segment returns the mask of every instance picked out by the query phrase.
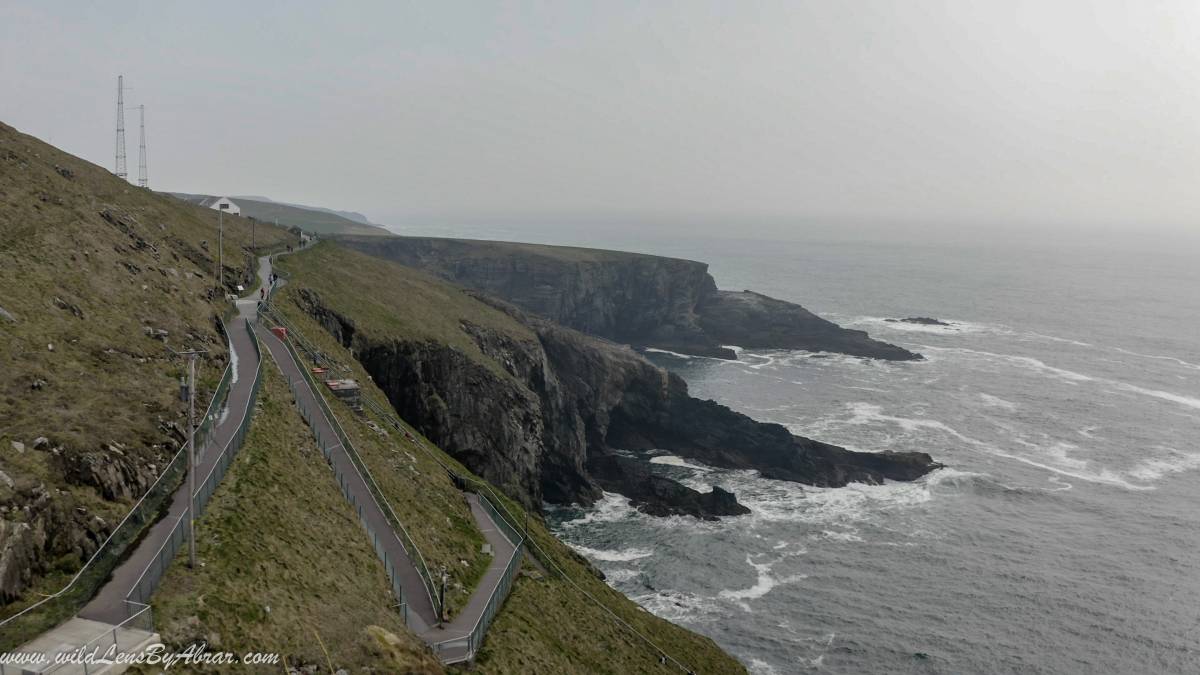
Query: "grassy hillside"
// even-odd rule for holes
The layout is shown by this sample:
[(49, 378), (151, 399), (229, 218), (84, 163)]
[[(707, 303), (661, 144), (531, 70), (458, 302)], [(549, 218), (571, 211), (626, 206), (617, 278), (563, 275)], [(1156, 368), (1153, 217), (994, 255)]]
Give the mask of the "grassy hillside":
[[(483, 536), (478, 530), (464, 498), (443, 469), (419, 446), (370, 413), (355, 414), (343, 403), (322, 392), (334, 412), (425, 559), (430, 571), (436, 576), (443, 567), (451, 576), (446, 599), (452, 616), (464, 605), (487, 567), (490, 557), (482, 553)], [(289, 299), (299, 286), (290, 283), (277, 296), (276, 305), (303, 335), (350, 372), (364, 387), (363, 394), (387, 410), (389, 404), (385, 395), (372, 383), (369, 377), (341, 346), (312, 319), (295, 308)], [(458, 463), (439, 451), (438, 456), (461, 471), (467, 471)]]
[[(236, 197), (232, 200), (240, 207), (242, 216), (254, 218), (263, 223), (277, 223), (282, 227), (298, 227), (303, 230), (321, 235), (391, 236), (389, 232), (383, 228), (358, 222), (327, 210), (307, 208), (281, 203), (241, 197)], [(182, 197), (200, 197), (200, 195), (188, 195), (184, 193), (174, 193)]]
[[(156, 625), (166, 644), (182, 649), (195, 641), (207, 641), (212, 649), (243, 653), (250, 650), (280, 653), (292, 668), (314, 663), (325, 673), (343, 667), (353, 672), (404, 673), (435, 673), (443, 671), (434, 656), (407, 630), (395, 608), (387, 576), (355, 514), (339, 490), (334, 477), (297, 410), (293, 397), (273, 361), (264, 362), (264, 384), (251, 430), (242, 449), (199, 522), (198, 568), (189, 569), (182, 554), (174, 561), (152, 601)], [(245, 672), (240, 666), (228, 672)]]
[[(0, 560), (11, 561), (0, 567), (0, 618), (61, 587), (135, 501), (180, 443), (185, 410), (178, 397), (178, 379), (184, 368), (167, 348), (197, 347), (209, 350), (200, 365), (201, 396), (208, 399), (228, 356), (215, 319), (227, 308), (216, 285), (217, 214), (135, 187), (99, 168), (0, 123), (0, 345), (0, 421)], [(227, 290), (252, 281), (249, 220), (235, 218), (226, 220), (223, 252)], [(265, 250), (295, 242), (283, 229), (259, 225), (256, 242)]]
[[(463, 320), (504, 334), (518, 341), (533, 341), (537, 338), (530, 330), (503, 313), (477, 301), (461, 289), (426, 273), (354, 252), (326, 241), (300, 255), (280, 259), (280, 269), (294, 276), (300, 284), (284, 288), (285, 297), (293, 298), (300, 287), (307, 287), (333, 299), (339, 311), (354, 318), (356, 330), (367, 334), (394, 337), (417, 341), (431, 340), (446, 344), (507, 376), (505, 371), (481, 352), (477, 344), (462, 328)], [(285, 308), (294, 305), (294, 301), (278, 303)]]
[[(675, 667), (659, 664), (657, 651), (614, 618), (614, 614), (667, 652), (701, 673), (742, 673), (745, 669), (712, 641), (652, 615), (600, 580), (591, 566), (552, 535), (535, 512), (527, 515), (532, 539), (553, 565), (529, 562), (492, 627), (478, 660), (479, 671), (491, 673), (606, 673), (681, 672)], [(275, 303), (321, 349), (351, 369), (364, 387), (364, 392), (386, 406), (386, 398), (347, 351), (295, 304), (302, 288), (316, 289), (328, 304), (354, 320), (356, 331), (367, 331), (377, 338), (393, 337), (446, 342), (482, 361), (488, 361), (464, 332), (460, 322), (465, 320), (503, 332), (517, 339), (536, 339), (528, 329), (450, 285), (421, 273), (327, 243), (282, 260), (279, 266), (293, 275)], [(437, 480), (432, 469), (420, 481), (431, 480), (426, 489), (441, 491), (454, 487)], [(470, 476), (461, 465), (424, 440), (425, 445), (444, 461)], [(524, 522), (527, 514), (516, 502), (503, 500), (518, 522)], [(431, 541), (447, 528), (434, 527), (421, 535)], [(442, 499), (454, 502), (448, 493)]]

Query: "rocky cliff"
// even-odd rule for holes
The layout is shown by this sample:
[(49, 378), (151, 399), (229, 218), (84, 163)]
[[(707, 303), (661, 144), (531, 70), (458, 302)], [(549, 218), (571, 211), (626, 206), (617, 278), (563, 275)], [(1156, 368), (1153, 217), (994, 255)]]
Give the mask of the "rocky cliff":
[[(327, 245), (288, 264), (303, 262), (284, 291), (294, 308), (319, 323), (353, 353), (403, 417), (464, 464), (527, 503), (591, 503), (603, 489), (624, 493), (649, 513), (690, 513), (704, 518), (744, 512), (733, 496), (717, 490), (704, 494), (650, 473), (618, 455), (617, 450), (659, 448), (721, 467), (755, 469), (770, 477), (826, 486), (918, 477), (938, 466), (924, 453), (884, 454), (859, 453), (792, 435), (781, 426), (761, 423), (719, 404), (690, 397), (684, 380), (656, 366), (628, 347), (567, 328), (479, 292), (455, 290), (419, 273)], [(453, 335), (410, 334), (411, 322), (422, 316), (414, 284), (421, 279), (457, 296), (453, 303), (444, 300), (440, 316), (454, 318)], [(376, 283), (390, 277), (392, 287), (407, 290), (399, 295), (380, 288), (357, 287), (353, 276)]]
[(348, 237), (339, 241), (362, 252), (432, 273), (452, 282), (503, 299), (533, 313), (581, 331), (637, 347), (650, 346), (696, 355), (735, 359), (735, 353), (723, 345), (757, 348), (838, 352), (858, 356), (894, 360), (909, 360), (921, 357), (897, 346), (871, 339), (865, 332), (844, 329), (797, 305), (748, 291), (739, 293), (718, 290), (706, 263), (666, 257), (604, 250), (499, 242), (413, 237)]

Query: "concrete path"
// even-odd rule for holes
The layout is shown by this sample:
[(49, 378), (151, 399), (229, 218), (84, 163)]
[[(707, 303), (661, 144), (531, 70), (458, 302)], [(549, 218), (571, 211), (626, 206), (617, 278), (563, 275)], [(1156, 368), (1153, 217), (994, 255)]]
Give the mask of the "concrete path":
[[(257, 287), (251, 294), (237, 301), (237, 313), (226, 326), (232, 349), (231, 359), (236, 363), (224, 411), (220, 411), (210, 442), (197, 450), (196, 483), (199, 487), (220, 458), (221, 452), (236, 434), (250, 401), (251, 390), (259, 361), (245, 324), (256, 317), (259, 291)], [(126, 560), (114, 570), (110, 580), (78, 615), (84, 618), (118, 624), (131, 614), (126, 598), (159, 551), (178, 521), (187, 517), (189, 502), (186, 480), (174, 494), (167, 514), (153, 526)], [(271, 269), (269, 257), (259, 258), (259, 276), (264, 286)]]
[[(158, 635), (150, 631), (119, 625), (142, 607), (126, 602), (127, 596), (158, 553), (180, 519), (186, 518), (188, 504), (187, 481), (183, 482), (172, 497), (167, 514), (149, 528), (136, 547), (114, 571), (106, 583), (76, 617), (46, 632), (20, 648), (22, 652), (34, 651), (43, 652), (52, 660), (57, 654), (73, 651), (86, 644), (100, 647), (102, 651), (115, 642), (121, 652), (127, 652), (159, 642)], [(237, 312), (226, 327), (231, 344), (231, 358), (235, 368), (224, 410), (218, 412), (219, 416), (208, 444), (198, 449), (196, 474), (198, 487), (215, 465), (223, 449), (234, 436), (248, 407), (258, 360), (245, 323), (256, 318), (259, 293), (271, 271), (269, 257), (260, 257), (259, 264), (260, 287), (236, 302)], [(55, 668), (54, 673), (84, 673), (83, 665)], [(122, 672), (124, 668), (99, 669), (94, 666), (88, 669), (91, 674)]]
[[(498, 528), (475, 494), (465, 493), (473, 518), (493, 551), (493, 557), (483, 577), (466, 605), (452, 622), (440, 627), (436, 625), (436, 615), (424, 584), (400, 540), (367, 486), (365, 478), (359, 474), (344, 448), (339, 444), (332, 449), (332, 459), (335, 468), (347, 480), (356, 503), (362, 507), (368, 524), (373, 531), (390, 535), (384, 543), (390, 559), (394, 560), (409, 609), (409, 628), (431, 646), (442, 643), (437, 655), (443, 662), (452, 663), (469, 659), (472, 655), (468, 639), (483, 615), (494, 590), (500, 583), (515, 547)], [(260, 326), (258, 330), (260, 339), (286, 376), (298, 385), (298, 400), (312, 412), (313, 431), (325, 439), (337, 439), (331, 420), (327, 419), (297, 362), (280, 338)]]
[(485, 508), (481, 504), (477, 495), (473, 493), (465, 493), (473, 517), (481, 532), (492, 548), (493, 556), (486, 571), (466, 605), (452, 622), (443, 628), (427, 631), (419, 636), (428, 644), (445, 643), (439, 653), (440, 659), (448, 664), (472, 657), (467, 640), (484, 612), (494, 590), (500, 583), (508, 563), (516, 546), (500, 531)]
[[(344, 477), (356, 504), (362, 508), (362, 515), (370, 529), (380, 537), (382, 546), (400, 579), (408, 609), (409, 625), (417, 633), (437, 624), (437, 616), (427, 590), (411, 558), (368, 487), (365, 479), (354, 465), (345, 448), (338, 444), (331, 449), (331, 460), (336, 471)], [(277, 336), (260, 326), (258, 332), (260, 343), (264, 345), (284, 375), (297, 385), (297, 401), (312, 413), (312, 430), (327, 442), (336, 443), (338, 438), (332, 421), (327, 418), (316, 399), (317, 394), (310, 387), (301, 368), (285, 345)]]

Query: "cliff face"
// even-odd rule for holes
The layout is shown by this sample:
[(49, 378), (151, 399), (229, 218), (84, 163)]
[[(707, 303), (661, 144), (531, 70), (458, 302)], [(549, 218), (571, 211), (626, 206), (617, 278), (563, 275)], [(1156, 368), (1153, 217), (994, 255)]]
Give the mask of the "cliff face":
[(747, 291), (741, 294), (718, 290), (705, 262), (612, 251), (498, 242), (412, 237), (376, 238), (349, 237), (340, 241), (351, 247), (374, 256), (433, 273), (452, 282), (500, 298), (526, 310), (572, 328), (634, 346), (652, 346), (695, 355), (735, 358), (733, 351), (721, 345), (735, 345), (751, 348), (804, 349), (894, 360), (918, 359), (918, 354), (872, 339), (862, 332), (843, 329), (797, 305)]
[(309, 278), (297, 274), (288, 288), (297, 306), (350, 348), (399, 413), (432, 440), (477, 473), (533, 506), (543, 502), (591, 504), (603, 489), (627, 494), (642, 509), (655, 514), (686, 513), (708, 518), (745, 512), (732, 495), (716, 489), (704, 494), (650, 472), (616, 453), (620, 449), (662, 449), (722, 467), (756, 469), (773, 478), (837, 487), (851, 481), (880, 482), (885, 478), (914, 479), (938, 466), (924, 453), (868, 455), (793, 436), (780, 426), (760, 423), (718, 404), (691, 398), (684, 380), (657, 367), (630, 348), (590, 336), (531, 315), (487, 295), (467, 293), (477, 302), (503, 314), (531, 332), (524, 338), (462, 318), (457, 325), (485, 357), (500, 368), (490, 367), (444, 340), (407, 338), (362, 328), (359, 319), (339, 307), (337, 299), (305, 285)]

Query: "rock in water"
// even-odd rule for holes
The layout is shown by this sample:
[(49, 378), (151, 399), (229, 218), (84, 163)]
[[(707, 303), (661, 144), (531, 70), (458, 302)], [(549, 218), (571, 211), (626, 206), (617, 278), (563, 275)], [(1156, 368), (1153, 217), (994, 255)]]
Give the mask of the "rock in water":
[(951, 326), (951, 324), (934, 318), (926, 317), (907, 317), (909, 318), (895, 319), (893, 318), (885, 319), (885, 321), (893, 323), (907, 323), (921, 325), (925, 325), (942, 326), (946, 327)]

